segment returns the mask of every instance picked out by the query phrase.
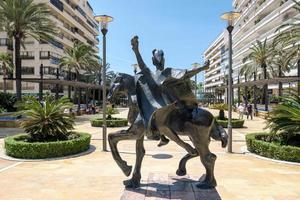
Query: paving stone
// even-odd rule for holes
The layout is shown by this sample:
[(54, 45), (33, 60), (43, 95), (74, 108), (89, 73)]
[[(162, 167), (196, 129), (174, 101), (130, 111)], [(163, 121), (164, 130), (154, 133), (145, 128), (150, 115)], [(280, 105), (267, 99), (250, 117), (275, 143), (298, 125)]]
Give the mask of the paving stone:
[(170, 199), (170, 191), (165, 191), (167, 190), (161, 191), (152, 191), (148, 190), (146, 194), (145, 200), (165, 200)]
[(171, 199), (174, 200), (195, 200), (195, 197), (193, 192), (189, 192), (177, 191), (172, 191), (171, 194)]

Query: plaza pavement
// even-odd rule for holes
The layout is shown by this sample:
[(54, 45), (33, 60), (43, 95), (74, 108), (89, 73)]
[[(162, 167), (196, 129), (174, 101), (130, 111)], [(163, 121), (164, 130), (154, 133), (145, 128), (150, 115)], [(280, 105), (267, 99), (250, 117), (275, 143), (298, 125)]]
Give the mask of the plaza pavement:
[[(83, 156), (59, 160), (33, 162), (11, 161), (0, 159), (0, 200), (70, 200), (110, 200), (119, 199), (124, 192), (124, 188), (121, 182), (126, 178), (116, 164), (113, 159), (110, 152), (102, 152), (102, 146), (101, 128), (95, 128), (90, 126), (89, 119), (92, 116), (82, 116), (77, 119), (76, 126), (76, 131), (87, 132), (93, 135), (91, 144), (96, 148), (93, 152)], [(251, 132), (261, 131), (264, 126), (264, 121), (258, 117), (251, 120), (246, 120), (245, 125), (247, 128), (233, 130), (233, 154), (226, 153), (226, 149), (221, 148), (220, 142), (212, 140), (210, 149), (218, 156), (215, 168), (215, 174), (218, 184), (216, 190), (212, 191), (215, 197), (219, 197), (226, 200), (240, 199), (293, 200), (300, 199), (300, 166), (284, 164), (261, 159), (248, 154), (243, 154), (241, 149), (245, 144), (244, 134)], [(153, 174), (169, 177), (174, 177), (179, 161), (186, 152), (171, 141), (167, 146), (157, 148), (157, 141), (153, 141), (145, 140), (146, 155), (144, 159), (142, 170), (142, 178), (144, 183)], [(124, 141), (119, 144), (121, 155), (130, 164), (134, 164), (135, 158), (135, 148), (134, 141)], [(199, 178), (205, 171), (201, 163), (199, 157), (189, 161), (187, 165), (188, 175), (195, 180)], [(15, 134), (22, 131), (19, 129), (0, 129), (0, 136)], [(157, 199), (159, 196), (155, 193), (147, 193), (145, 199)], [(177, 195), (173, 199), (188, 199), (179, 195), (183, 192), (177, 191)], [(107, 132), (113, 132), (124, 128), (109, 128)], [(127, 109), (118, 115), (126, 118)], [(193, 195), (187, 198), (193, 200)], [(3, 147), (3, 138), (0, 143)], [(218, 112), (213, 110), (214, 115)]]

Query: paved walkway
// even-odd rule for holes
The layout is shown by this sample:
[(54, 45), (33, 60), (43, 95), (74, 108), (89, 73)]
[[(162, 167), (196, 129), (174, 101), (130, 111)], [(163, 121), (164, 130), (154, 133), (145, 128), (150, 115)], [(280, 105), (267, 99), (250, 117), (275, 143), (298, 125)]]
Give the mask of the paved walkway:
[[(92, 145), (96, 148), (93, 152), (84, 156), (61, 160), (38, 162), (19, 162), (0, 159), (0, 200), (66, 200), (70, 199), (87, 200), (100, 200), (104, 199), (111, 200), (120, 199), (124, 192), (124, 188), (121, 182), (126, 178), (113, 160), (110, 152), (102, 152), (102, 147), (101, 128), (95, 128), (91, 127), (88, 120), (90, 116), (81, 116), (77, 121), (76, 130), (88, 132), (92, 134)], [(261, 131), (264, 126), (262, 119), (254, 118), (254, 121), (246, 121), (245, 126), (249, 128), (235, 129), (233, 133), (233, 146), (234, 154), (230, 154), (226, 153), (226, 149), (222, 149), (220, 142), (214, 141), (211, 142), (211, 149), (218, 157), (216, 162), (215, 173), (218, 185), (209, 195), (219, 195), (215, 197), (206, 199), (217, 199), (218, 196), (222, 199), (227, 199), (231, 200), (236, 199), (277, 199), (290, 200), (300, 199), (300, 166), (288, 165), (259, 159), (248, 154), (241, 154), (241, 147), (245, 145), (244, 134), (250, 132)], [(153, 141), (145, 140), (146, 155), (143, 163), (142, 172), (142, 180), (146, 184), (151, 174), (162, 174), (162, 176), (174, 177), (180, 158), (185, 155), (184, 150), (171, 141), (167, 146), (157, 148), (157, 141)], [(135, 145), (134, 141), (124, 141), (119, 144), (121, 155), (129, 164), (133, 165), (135, 160)], [(189, 176), (192, 182), (200, 177), (205, 171), (199, 159), (192, 159), (187, 166)], [(12, 129), (0, 129), (0, 135), (14, 134), (21, 131)], [(157, 193), (152, 195), (145, 196), (146, 199), (154, 199), (158, 198)], [(108, 129), (108, 132), (113, 132), (121, 128)], [(126, 116), (126, 110), (118, 116)], [(182, 197), (176, 196), (177, 199), (185, 199)], [(177, 181), (182, 182), (183, 178)]]

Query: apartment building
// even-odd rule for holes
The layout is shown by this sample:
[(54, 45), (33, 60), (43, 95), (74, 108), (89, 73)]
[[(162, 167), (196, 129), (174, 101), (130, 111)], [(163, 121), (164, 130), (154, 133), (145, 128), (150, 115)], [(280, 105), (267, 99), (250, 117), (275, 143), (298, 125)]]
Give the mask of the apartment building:
[(228, 39), (225, 31), (224, 30), (217, 38), (207, 49), (204, 53), (204, 56), (205, 60), (210, 60), (211, 64), (209, 69), (205, 71), (204, 82), (204, 92), (209, 93), (211, 93), (216, 96), (220, 98), (224, 99), (225, 90), (220, 88), (226, 81), (226, 76), (225, 72), (228, 67), (228, 49), (227, 44)]
[[(87, 44), (91, 45), (96, 52), (99, 52), (98, 46), (99, 42), (98, 38), (99, 32), (98, 24), (94, 19), (93, 9), (87, 0), (35, 0), (36, 3), (45, 2), (54, 16), (49, 17), (56, 23), (58, 29), (58, 33), (50, 43), (42, 43), (31, 38), (26, 39), (25, 44), (25, 48), (21, 48), (22, 68), (22, 78), (40, 78), (40, 66), (43, 65), (44, 78), (58, 78), (62, 79), (66, 78), (66, 72), (63, 70), (58, 70), (59, 59), (64, 55), (64, 49), (72, 47), (74, 42), (77, 40)], [(8, 40), (6, 33), (2, 32), (0, 35), (0, 51), (4, 51), (13, 54), (13, 42)], [(39, 88), (39, 84), (36, 83), (22, 82), (22, 92), (27, 93), (34, 94), (38, 93)], [(15, 92), (15, 85), (13, 81), (9, 81), (8, 86), (8, 91)], [(44, 84), (44, 89), (53, 92), (55, 86)], [(3, 78), (0, 74), (0, 90), (3, 86)], [(60, 87), (60, 93), (62, 94), (64, 90)]]
[[(235, 10), (241, 13), (240, 18), (236, 21), (235, 25), (235, 29), (233, 33), (233, 72), (234, 70), (233, 78), (234, 82), (237, 82), (239, 71), (244, 64), (251, 64), (251, 61), (247, 61), (246, 63), (243, 63), (243, 59), (250, 53), (250, 48), (257, 40), (264, 41), (266, 38), (268, 42), (272, 42), (278, 33), (276, 31), (280, 25), (293, 21), (295, 18), (300, 16), (298, 11), (293, 8), (295, 4), (292, 0), (236, 0), (232, 3)], [(277, 91), (278, 85), (269, 85), (269, 93), (273, 93)], [(289, 75), (296, 75), (296, 69), (293, 69)], [(287, 87), (288, 83), (284, 86)]]
[[(299, 13), (293, 8), (295, 4), (292, 0), (234, 0), (232, 5), (234, 10), (241, 13), (241, 15), (234, 24), (235, 28), (233, 32), (233, 82), (237, 84), (238, 80), (243, 83), (243, 77), (239, 77), (239, 71), (244, 64), (252, 64), (250, 60), (243, 64), (243, 60), (250, 52), (250, 47), (258, 40), (264, 41), (267, 37), (268, 42), (271, 42), (277, 34), (276, 31), (281, 24), (291, 22), (296, 17), (300, 17)], [(224, 78), (229, 73), (225, 63), (223, 70), (220, 70), (214, 66), (205, 72), (205, 79), (204, 84), (207, 91), (214, 91), (221, 83), (221, 81), (217, 81), (219, 77)], [(221, 38), (229, 35), (225, 29), (223, 36), (219, 36), (208, 48), (204, 53), (206, 58), (212, 58), (213, 52), (214, 50), (221, 54), (216, 44), (219, 44), (222, 40)], [(269, 85), (269, 93), (277, 93), (278, 85)], [(223, 52), (228, 52), (227, 41), (223, 41), (225, 48)], [(296, 69), (294, 69), (287, 75), (296, 75)], [(226, 63), (226, 57), (225, 55), (223, 62)], [(289, 84), (285, 84), (284, 87), (289, 87)], [(237, 91), (235, 88), (235, 96), (237, 95)], [(223, 81), (224, 85), (227, 81)]]

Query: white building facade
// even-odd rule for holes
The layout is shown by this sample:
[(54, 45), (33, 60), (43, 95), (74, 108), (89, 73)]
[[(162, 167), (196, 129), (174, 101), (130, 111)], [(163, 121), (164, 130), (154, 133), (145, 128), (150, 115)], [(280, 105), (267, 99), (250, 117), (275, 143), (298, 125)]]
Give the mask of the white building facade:
[[(41, 43), (31, 38), (27, 38), (25, 42), (25, 48), (21, 48), (22, 68), (22, 78), (40, 78), (40, 66), (43, 65), (44, 78), (57, 78), (57, 74), (61, 80), (62, 79), (66, 78), (66, 74), (63, 70), (58, 71), (59, 59), (65, 55), (64, 50), (67, 48), (73, 47), (74, 41), (79, 41), (92, 46), (97, 53), (99, 52), (98, 46), (99, 42), (98, 36), (99, 32), (98, 24), (94, 19), (93, 9), (87, 0), (35, 0), (36, 3), (45, 2), (53, 15), (49, 18), (54, 21), (58, 29), (58, 34), (54, 36), (54, 40), (49, 43)], [(14, 54), (13, 49), (13, 42), (8, 40), (6, 32), (0, 32), (0, 51)], [(38, 94), (39, 89), (39, 84), (36, 83), (22, 82), (22, 93)], [(12, 93), (16, 92), (14, 81), (8, 81), (8, 91)], [(54, 89), (54, 86), (44, 84), (44, 89), (50, 91)], [(0, 89), (3, 89), (3, 77), (1, 72), (0, 77)], [(61, 88), (59, 93), (63, 93), (63, 88)]]
[[(241, 16), (235, 22), (233, 34), (233, 82), (237, 83), (239, 78), (240, 82), (244, 81), (243, 77), (239, 77), (239, 73), (242, 66), (246, 64), (255, 64), (250, 61), (243, 63), (243, 59), (250, 53), (250, 47), (258, 40), (263, 41), (267, 38), (268, 43), (272, 41), (278, 33), (276, 31), (280, 25), (293, 21), (296, 17), (300, 17), (300, 14), (293, 8), (295, 4), (292, 0), (233, 0), (233, 6), (234, 10), (241, 13)], [(209, 82), (216, 77), (222, 77), (226, 79), (228, 73), (228, 63), (227, 56), (225, 56), (223, 62), (227, 64), (223, 65), (223, 70), (214, 70), (214, 66), (205, 72), (205, 77), (204, 86), (207, 91), (214, 91), (220, 85), (221, 81), (213, 83)], [(224, 39), (223, 41), (220, 37), (226, 38), (228, 34), (226, 30), (208, 47), (204, 54), (207, 59), (211, 57), (209, 53), (214, 49), (214, 44), (218, 44), (222, 40), (225, 47), (224, 53), (228, 54), (228, 40)], [(277, 93), (278, 89), (278, 85), (268, 85), (269, 93)], [(296, 75), (297, 73), (296, 69), (293, 69), (288, 75)], [(235, 96), (237, 96), (237, 89), (234, 90)], [(284, 87), (290, 86), (289, 84), (285, 84)], [(215, 72), (216, 72), (212, 78), (211, 74)], [(220, 49), (220, 45), (215, 47)], [(222, 82), (226, 85), (226, 80)]]

